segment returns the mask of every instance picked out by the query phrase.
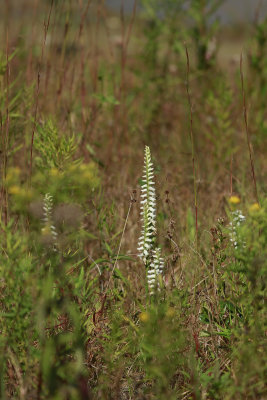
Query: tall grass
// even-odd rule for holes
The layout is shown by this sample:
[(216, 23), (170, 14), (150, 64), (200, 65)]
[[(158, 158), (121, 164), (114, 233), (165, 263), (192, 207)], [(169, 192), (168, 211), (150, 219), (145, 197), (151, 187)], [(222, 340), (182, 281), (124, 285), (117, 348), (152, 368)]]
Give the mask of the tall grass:
[[(100, 1), (73, 1), (9, 0), (4, 3), (5, 20), (0, 16), (1, 41), (0, 56), (1, 200), (0, 305), (0, 399), (11, 399), (263, 399), (266, 395), (266, 326), (265, 322), (267, 223), (266, 182), (266, 61), (266, 20), (251, 25), (249, 41), (233, 28), (230, 35), (226, 28), (209, 22), (221, 2), (193, 0), (183, 7), (183, 2), (146, 0), (141, 11), (137, 14), (137, 1), (129, 16), (124, 12), (123, 1), (119, 15)], [(142, 226), (140, 219), (140, 201), (148, 201), (142, 176), (144, 145), (150, 146), (154, 169), (147, 172), (156, 176), (152, 202), (157, 204), (157, 213), (152, 213), (157, 227), (157, 243), (154, 231), (150, 257), (155, 256), (159, 266), (138, 257), (138, 240)], [(163, 276), (157, 275), (158, 296), (147, 296), (147, 270), (161, 268), (158, 242), (165, 257)], [(220, 43), (229, 48), (235, 43), (237, 47), (237, 60), (243, 47), (243, 68), (234, 60), (219, 62)]]

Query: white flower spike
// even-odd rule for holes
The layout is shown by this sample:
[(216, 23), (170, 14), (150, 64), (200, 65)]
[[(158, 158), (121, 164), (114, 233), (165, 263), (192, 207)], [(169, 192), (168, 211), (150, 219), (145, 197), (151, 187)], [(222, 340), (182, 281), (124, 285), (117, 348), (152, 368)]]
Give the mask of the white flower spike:
[[(56, 244), (57, 239), (58, 233), (57, 235), (56, 229), (52, 222), (52, 217), (53, 201), (53, 197), (48, 192), (46, 195), (45, 193), (43, 206), (44, 216), (43, 220), (44, 222), (44, 226), (43, 231), (48, 232), (50, 233), (53, 239), (55, 246)], [(55, 247), (54, 250), (56, 251)]]
[(245, 243), (241, 243), (240, 240), (238, 233), (238, 230), (241, 224), (244, 223), (245, 219), (246, 219), (244, 215), (242, 214), (241, 210), (236, 210), (231, 212), (232, 222), (231, 220), (229, 225), (230, 229), (230, 240), (233, 244), (235, 249), (236, 249), (240, 246), (245, 247)]
[(150, 150), (147, 145), (145, 149), (143, 182), (141, 188), (141, 209), (142, 229), (138, 244), (138, 253), (147, 268), (147, 279), (149, 292), (152, 296), (158, 288), (158, 275), (163, 273), (164, 263), (161, 254), (160, 248), (156, 248), (156, 196), (153, 167)]

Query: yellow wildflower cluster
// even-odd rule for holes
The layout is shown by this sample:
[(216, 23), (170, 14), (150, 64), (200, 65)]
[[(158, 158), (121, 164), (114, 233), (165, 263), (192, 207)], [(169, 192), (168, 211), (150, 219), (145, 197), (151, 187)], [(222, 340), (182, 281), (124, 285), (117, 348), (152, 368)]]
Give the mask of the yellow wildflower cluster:
[(31, 189), (26, 188), (22, 186), (17, 185), (13, 185), (8, 188), (8, 193), (17, 197), (18, 199), (18, 197), (24, 200), (29, 200), (33, 197), (33, 193)]
[(20, 193), (21, 189), (18, 185), (13, 185), (9, 187), (8, 192), (13, 195), (16, 195)]
[(62, 180), (70, 182), (74, 182), (76, 184), (81, 184), (79, 185), (93, 188), (99, 185), (98, 170), (97, 165), (92, 162), (87, 164), (83, 163), (79, 164), (71, 164), (64, 172), (55, 167), (51, 168), (49, 172), (49, 175), (56, 180)]
[[(143, 323), (145, 323), (149, 321), (150, 319), (150, 314), (146, 311), (139, 313), (139, 320)], [(169, 307), (166, 311), (165, 316), (170, 319), (174, 317), (175, 315), (175, 308), (173, 307)]]
[(77, 166), (75, 170), (76, 175), (77, 173), (77, 178), (79, 179), (80, 183), (93, 188), (97, 186), (98, 186), (99, 182), (98, 173), (98, 169), (95, 163), (91, 162), (87, 164), (83, 163)]

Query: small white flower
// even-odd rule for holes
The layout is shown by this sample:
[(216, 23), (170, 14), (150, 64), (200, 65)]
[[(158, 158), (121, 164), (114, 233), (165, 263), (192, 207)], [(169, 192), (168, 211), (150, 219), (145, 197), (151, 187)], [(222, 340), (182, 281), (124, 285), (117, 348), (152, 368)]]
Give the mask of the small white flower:
[(230, 231), (230, 240), (233, 244), (236, 249), (241, 245), (244, 247), (245, 247), (245, 243), (243, 241), (241, 244), (240, 239), (238, 236), (238, 229), (243, 222), (244, 222), (246, 218), (245, 217), (242, 213), (241, 210), (236, 210), (231, 212), (232, 221), (229, 223)]

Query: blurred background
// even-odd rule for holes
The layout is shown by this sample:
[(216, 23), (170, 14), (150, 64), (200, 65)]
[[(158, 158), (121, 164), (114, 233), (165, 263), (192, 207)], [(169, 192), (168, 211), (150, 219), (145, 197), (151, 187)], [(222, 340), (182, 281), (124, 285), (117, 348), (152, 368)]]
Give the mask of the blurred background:
[[(10, 59), (10, 82), (14, 82), (12, 89), (17, 97), (16, 85), (22, 84), (27, 96), (26, 104), (28, 120), (24, 121), (25, 143), (18, 134), (14, 135), (14, 144), (19, 141), (22, 149), (29, 147), (31, 117), (36, 114), (37, 123), (53, 116), (62, 132), (75, 133), (79, 142), (79, 154), (86, 160), (95, 159), (103, 172), (106, 190), (112, 192), (112, 198), (124, 202), (129, 195), (127, 190), (122, 194), (116, 190), (117, 174), (121, 172), (117, 161), (126, 163), (128, 169), (120, 178), (122, 186), (129, 187), (138, 180), (135, 157), (142, 158), (144, 144), (150, 144), (159, 162), (171, 166), (164, 179), (166, 190), (179, 190), (179, 196), (192, 203), (192, 186), (188, 189), (188, 179), (192, 181), (191, 168), (191, 146), (188, 131), (188, 104), (185, 83), (187, 71), (186, 42), (190, 61), (190, 84), (192, 92), (194, 120), (198, 130), (195, 144), (201, 168), (198, 179), (199, 201), (203, 202), (202, 214), (207, 212), (207, 202), (213, 203), (215, 207), (221, 207), (221, 203), (206, 195), (211, 188), (222, 198), (234, 188), (229, 184), (233, 167), (237, 172), (243, 168), (250, 174), (243, 156), (246, 146), (243, 129), (244, 127), (240, 81), (240, 55), (243, 54), (243, 71), (248, 89), (251, 124), (250, 133), (259, 157), (263, 157), (262, 144), (266, 137), (267, 127), (265, 120), (265, 101), (267, 89), (267, 67), (266, 63), (267, 43), (267, 1), (239, 0), (77, 0), (4, 0), (0, 19), (1, 48), (4, 72), (7, 49)], [(239, 192), (247, 189), (243, 177), (235, 180)], [(29, 167), (28, 162), (19, 157), (19, 151), (15, 154), (24, 169)], [(263, 176), (265, 170), (259, 167), (258, 175)], [(215, 164), (212, 170), (209, 165), (211, 161)], [(177, 171), (182, 167), (183, 173)]]
[[(257, 13), (260, 12), (260, 18), (263, 18), (267, 11), (267, 0), (225, 0), (216, 13), (216, 14), (220, 19), (223, 23), (230, 24), (236, 23), (253, 21)], [(107, 0), (106, 5), (114, 10), (118, 10), (121, 6), (122, 0)], [(126, 11), (129, 12), (132, 10), (134, 4), (134, 0), (124, 0), (124, 6)]]

